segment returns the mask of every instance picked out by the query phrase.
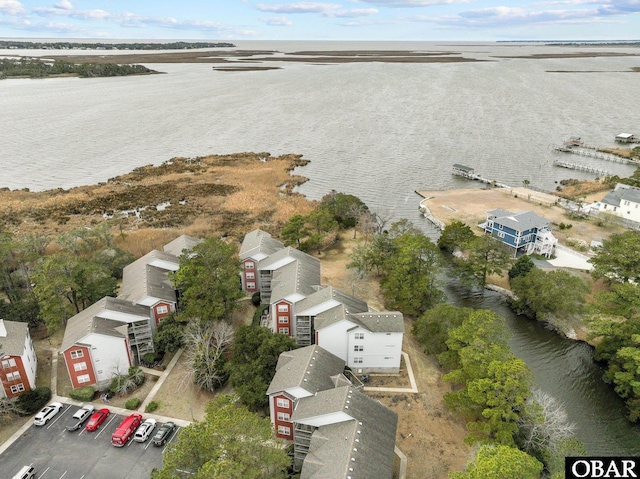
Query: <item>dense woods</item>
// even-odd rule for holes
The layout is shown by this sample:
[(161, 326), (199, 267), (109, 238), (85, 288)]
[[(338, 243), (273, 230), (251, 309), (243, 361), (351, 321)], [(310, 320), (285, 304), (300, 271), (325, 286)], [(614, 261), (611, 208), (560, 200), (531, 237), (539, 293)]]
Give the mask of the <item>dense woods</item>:
[(64, 61), (56, 61), (52, 62), (39, 59), (24, 57), (19, 59), (0, 59), (0, 79), (21, 77), (36, 78), (44, 78), (55, 75), (74, 75), (82, 78), (136, 75), (141, 74), (158, 73), (141, 65), (84, 63), (76, 64)]

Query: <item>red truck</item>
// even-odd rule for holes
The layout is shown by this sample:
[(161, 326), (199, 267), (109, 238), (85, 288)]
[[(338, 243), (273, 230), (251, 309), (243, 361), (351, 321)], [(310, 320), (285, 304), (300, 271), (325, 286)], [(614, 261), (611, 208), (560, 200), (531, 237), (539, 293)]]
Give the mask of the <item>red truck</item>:
[(128, 441), (142, 421), (142, 415), (138, 414), (131, 414), (122, 421), (112, 435), (111, 441), (112, 445), (119, 447), (123, 447)]

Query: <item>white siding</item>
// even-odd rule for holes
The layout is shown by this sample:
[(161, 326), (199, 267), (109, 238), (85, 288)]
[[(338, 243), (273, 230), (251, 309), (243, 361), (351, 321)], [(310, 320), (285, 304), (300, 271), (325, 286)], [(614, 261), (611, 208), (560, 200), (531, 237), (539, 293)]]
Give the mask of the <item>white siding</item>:
[(296, 420), (297, 423), (318, 427), (325, 425), (332, 424), (353, 420), (353, 417), (345, 413), (340, 411), (319, 416), (312, 417)]
[(33, 390), (36, 386), (36, 381), (37, 359), (36, 355), (31, 338), (29, 333), (26, 334), (24, 348), (22, 356), (23, 366), (27, 375), (29, 384)]
[(345, 319), (322, 329), (317, 331), (318, 335), (317, 345), (323, 348), (342, 359), (347, 363), (349, 342), (349, 329), (354, 327), (355, 324)]
[[(395, 373), (399, 372), (402, 348), (403, 334), (398, 332), (392, 333), (378, 332), (374, 333), (363, 328), (359, 327), (349, 331), (348, 337), (348, 357), (346, 361), (349, 367), (356, 372), (389, 372)], [(356, 340), (355, 333), (363, 333), (365, 338)], [(362, 351), (354, 351), (355, 345), (362, 345)], [(362, 363), (356, 363), (353, 358), (362, 358)]]
[(130, 365), (128, 352), (125, 339), (112, 336), (108, 336), (99, 334), (90, 334), (80, 341), (84, 344), (91, 344), (91, 354), (96, 375), (96, 379), (98, 383), (110, 381), (114, 374), (126, 374)]

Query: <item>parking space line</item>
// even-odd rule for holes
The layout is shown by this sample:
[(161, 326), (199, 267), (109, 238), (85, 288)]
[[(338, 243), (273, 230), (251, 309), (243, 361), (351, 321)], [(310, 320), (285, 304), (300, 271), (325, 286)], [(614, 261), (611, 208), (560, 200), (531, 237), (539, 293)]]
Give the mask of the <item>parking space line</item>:
[(95, 435), (94, 439), (97, 439), (107, 426), (115, 419), (117, 415), (115, 413), (110, 420), (100, 428), (100, 430), (96, 436)]
[(67, 406), (67, 408), (63, 410), (61, 414), (57, 414), (55, 419), (49, 423), (47, 424), (46, 429), (48, 429), (52, 427), (67, 411), (71, 408), (71, 406)]
[(179, 425), (175, 430), (171, 436), (166, 442), (163, 448), (162, 452), (164, 455), (165, 450), (168, 445), (178, 433), (181, 428)]
[(51, 467), (47, 467), (42, 473), (39, 477), (38, 475), (38, 479), (41, 479), (46, 473), (50, 468)]
[(61, 479), (66, 475), (68, 471), (66, 471), (58, 478)]

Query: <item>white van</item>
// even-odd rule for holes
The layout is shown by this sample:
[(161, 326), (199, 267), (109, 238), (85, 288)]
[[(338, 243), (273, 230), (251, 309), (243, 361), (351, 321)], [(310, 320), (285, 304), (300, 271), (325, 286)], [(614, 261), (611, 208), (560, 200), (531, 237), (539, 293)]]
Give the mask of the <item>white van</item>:
[(25, 466), (21, 468), (21, 469), (18, 473), (14, 475), (12, 479), (31, 479), (35, 477), (35, 470), (33, 466)]

